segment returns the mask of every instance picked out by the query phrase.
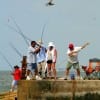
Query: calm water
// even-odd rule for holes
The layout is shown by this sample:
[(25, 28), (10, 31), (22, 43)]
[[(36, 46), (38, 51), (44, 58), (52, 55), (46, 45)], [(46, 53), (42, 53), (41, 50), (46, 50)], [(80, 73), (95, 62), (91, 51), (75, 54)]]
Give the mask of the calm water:
[(10, 89), (11, 84), (12, 80), (12, 77), (9, 71), (0, 71), (0, 93), (3, 92), (4, 92)]

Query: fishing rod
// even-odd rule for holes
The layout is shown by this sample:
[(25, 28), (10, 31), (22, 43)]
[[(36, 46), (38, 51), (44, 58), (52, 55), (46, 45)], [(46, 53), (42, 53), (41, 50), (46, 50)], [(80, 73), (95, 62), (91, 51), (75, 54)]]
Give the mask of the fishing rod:
[[(20, 34), (20, 32), (16, 29), (13, 27), (9, 25), (6, 26), (8, 27), (14, 31)], [(24, 36), (28, 41), (32, 41), (30, 38), (25, 35)]]
[(13, 68), (11, 64), (3, 53), (0, 52), (0, 54), (10, 67), (13, 71)]
[(12, 16), (11, 18), (13, 22), (16, 26), (18, 30), (18, 31), (11, 27), (9, 28), (11, 28), (21, 35), (23, 38), (26, 44), (29, 46), (29, 44), (27, 40), (25, 35), (23, 33), (21, 29), (16, 22)]
[(43, 40), (43, 36), (46, 25), (46, 23), (45, 23), (42, 30), (41, 39), (41, 43)]
[(12, 49), (22, 58), (22, 55), (15, 46), (11, 43), (9, 43)]

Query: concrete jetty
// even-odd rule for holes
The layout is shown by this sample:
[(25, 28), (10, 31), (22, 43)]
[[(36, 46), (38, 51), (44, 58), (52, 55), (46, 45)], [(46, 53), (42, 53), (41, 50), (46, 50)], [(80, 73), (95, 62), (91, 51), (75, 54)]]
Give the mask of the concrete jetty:
[(20, 80), (18, 84), (18, 89), (17, 94), (18, 100), (100, 100), (100, 80), (55, 80), (57, 81), (53, 80), (37, 80), (39, 81), (35, 80)]

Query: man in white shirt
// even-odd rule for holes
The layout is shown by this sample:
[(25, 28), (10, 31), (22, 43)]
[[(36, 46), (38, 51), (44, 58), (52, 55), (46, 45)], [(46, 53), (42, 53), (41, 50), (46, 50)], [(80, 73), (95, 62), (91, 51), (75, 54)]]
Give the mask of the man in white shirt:
[(33, 74), (35, 74), (36, 78), (38, 78), (38, 74), (37, 63), (37, 54), (40, 50), (41, 46), (36, 43), (35, 41), (31, 41), (31, 45), (28, 49), (27, 60), (27, 80), (30, 80), (30, 77), (29, 76), (31, 72), (33, 78)]
[(77, 78), (80, 79), (80, 70), (79, 66), (78, 53), (79, 53), (81, 49), (85, 48), (89, 43), (87, 43), (80, 47), (74, 47), (74, 44), (70, 43), (68, 49), (67, 53), (68, 57), (68, 59), (66, 71), (66, 76), (68, 76), (64, 79), (68, 79), (69, 71), (72, 67), (72, 65), (75, 70), (76, 68), (77, 74)]

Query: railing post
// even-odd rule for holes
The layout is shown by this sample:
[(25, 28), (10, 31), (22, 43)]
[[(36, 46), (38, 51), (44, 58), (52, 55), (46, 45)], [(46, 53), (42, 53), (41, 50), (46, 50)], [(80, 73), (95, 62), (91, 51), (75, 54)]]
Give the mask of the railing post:
[(23, 56), (23, 58), (21, 62), (22, 64), (21, 71), (22, 69), (21, 78), (22, 79), (26, 79), (26, 73), (27, 63), (27, 59), (26, 61), (27, 56)]

